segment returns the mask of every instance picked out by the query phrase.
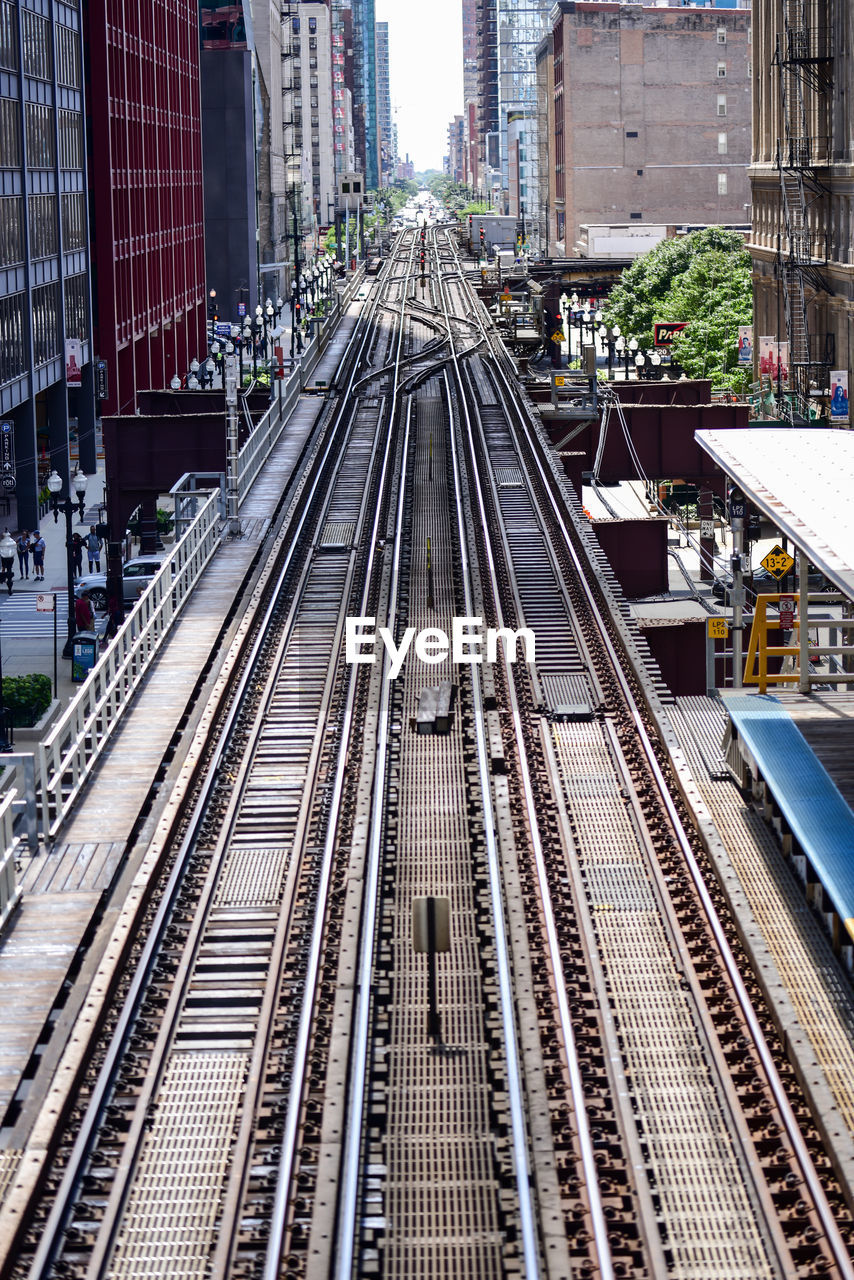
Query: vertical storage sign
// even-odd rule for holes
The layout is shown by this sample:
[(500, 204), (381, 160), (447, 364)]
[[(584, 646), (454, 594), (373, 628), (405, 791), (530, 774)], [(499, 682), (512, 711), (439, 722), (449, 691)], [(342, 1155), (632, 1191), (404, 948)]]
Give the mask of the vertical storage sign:
[(0, 486), (5, 493), (12, 493), (16, 487), (14, 448), (14, 424), (10, 421), (1, 421), (0, 426)]

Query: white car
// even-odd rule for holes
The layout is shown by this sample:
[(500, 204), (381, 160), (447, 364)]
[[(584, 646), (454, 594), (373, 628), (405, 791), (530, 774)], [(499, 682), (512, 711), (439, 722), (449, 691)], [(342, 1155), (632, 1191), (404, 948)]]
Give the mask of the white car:
[[(158, 572), (163, 562), (164, 556), (153, 555), (133, 558), (124, 563), (122, 572), (124, 601), (126, 605), (133, 605)], [(85, 590), (89, 591), (90, 599), (93, 609), (97, 612), (105, 612), (107, 608), (106, 573), (95, 573), (82, 576), (75, 584), (75, 596), (79, 597)]]

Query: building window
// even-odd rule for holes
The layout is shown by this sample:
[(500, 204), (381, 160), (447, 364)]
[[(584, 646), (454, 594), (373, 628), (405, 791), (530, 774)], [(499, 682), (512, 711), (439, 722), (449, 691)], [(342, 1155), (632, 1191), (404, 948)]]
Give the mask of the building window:
[(728, 136), (726, 132), (718, 132), (718, 154), (727, 154), (728, 150)]
[(720, 61), (717, 65), (717, 78), (725, 78), (727, 73), (726, 63)]
[(626, 131), (626, 138), (638, 138), (638, 132), (636, 131)]
[(26, 126), (27, 148), (29, 165), (34, 168), (52, 168), (55, 164), (55, 141), (52, 108), (46, 105), (29, 102), (26, 105)]
[(16, 71), (18, 66), (17, 9), (9, 0), (1, 0), (0, 5), (0, 67), (10, 70)]
[(317, 27), (317, 21), (316, 17), (309, 17), (309, 29), (310, 33), (316, 33)]
[(0, 384), (5, 384), (26, 373), (27, 365), (25, 357), (24, 334), (25, 295), (22, 293), (10, 296), (0, 297)]
[(300, 31), (300, 21), (299, 17), (292, 17), (292, 30), (294, 34), (298, 35)]
[(60, 167), (64, 169), (83, 169), (83, 141), (82, 118), (81, 113), (65, 110), (59, 110), (59, 131)]
[(724, 27), (717, 27), (717, 43), (724, 46), (727, 42), (727, 29)]
[(21, 154), (19, 124), (19, 104), (17, 100), (9, 98), (0, 98), (0, 153), (3, 165), (10, 167), (17, 167), (21, 165)]
[(717, 94), (717, 116), (726, 116), (727, 112), (727, 101), (726, 94)]
[(51, 68), (50, 45), (50, 25), (47, 20), (28, 9), (21, 9), (24, 70), (27, 75), (42, 80), (50, 79)]
[(55, 26), (56, 36), (57, 81), (61, 84), (76, 88), (80, 88), (80, 72), (79, 37), (77, 31), (62, 25)]
[(40, 286), (32, 290), (32, 326), (34, 361), (36, 367), (46, 363), (60, 354), (60, 326), (61, 322), (60, 299), (60, 285), (55, 282)]
[(18, 196), (0, 198), (0, 266), (4, 267), (19, 264), (24, 260), (22, 225), (22, 198)]
[(635, 220), (640, 220), (642, 217), (642, 212), (630, 212), (630, 219)]
[(718, 194), (719, 196), (727, 194), (727, 173), (718, 173), (717, 178), (717, 182)]
[(65, 285), (65, 321), (66, 337), (84, 340), (88, 337), (88, 293), (87, 278), (85, 272), (66, 279)]
[(56, 197), (52, 193), (43, 195), (31, 195), (28, 199), (28, 212), (31, 258), (36, 259), (54, 256), (58, 253), (58, 233)]
[(62, 236), (63, 249), (68, 250), (75, 250), (84, 248), (86, 243), (86, 229), (85, 200), (82, 192), (63, 193), (61, 200)]

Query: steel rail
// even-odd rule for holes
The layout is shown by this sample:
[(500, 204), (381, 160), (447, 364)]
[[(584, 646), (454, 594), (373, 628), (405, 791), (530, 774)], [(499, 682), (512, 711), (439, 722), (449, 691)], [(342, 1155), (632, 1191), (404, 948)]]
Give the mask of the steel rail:
[[(522, 1248), (527, 1277), (540, 1275), (539, 1235), (536, 1227), (530, 1171), (528, 1132), (524, 1114), (523, 1085), (504, 907), (504, 898), (489, 772), (487, 740), (480, 675), (477, 665), (472, 663), (473, 708), (478, 770), (484, 820), (484, 834), (494, 926), (502, 1021), (508, 1073), (508, 1093), (510, 1106), (516, 1183), (521, 1223)], [(463, 511), (463, 480), (456, 436), (454, 403), (446, 368), (443, 372), (449, 414), (451, 450), (464, 601), (467, 614), (474, 615), (472, 572), (465, 530), (467, 526)], [(445, 293), (441, 286), (441, 270), (436, 251), (438, 280), (451, 344), (450, 359), (455, 371), (457, 383), (461, 387), (459, 361)], [(465, 397), (460, 398), (467, 419), (468, 413)]]
[[(761, 1026), (698, 863), (689, 838), (659, 763), (655, 749), (645, 727), (642, 713), (585, 572), (584, 565), (566, 526), (545, 471), (539, 449), (532, 448), (531, 452), (545, 490), (551, 501), (552, 511), (567, 552), (570, 556), (626, 703), (633, 715), (638, 738), (712, 932), (737, 1001), (750, 1033), (802, 1176), (811, 1196), (840, 1276), (845, 1280), (854, 1280), (854, 1266), (826, 1196)], [(530, 427), (510, 390), (501, 355), (496, 355), (495, 368), (511, 402), (520, 427)]]
[[(277, 1172), (277, 1184), (263, 1269), (264, 1280), (278, 1280), (285, 1235), (297, 1140), (300, 1125), (302, 1097), (314, 1011), (314, 995), (319, 977), (326, 905), (334, 858), (336, 830), (332, 821), (325, 839), (303, 999), (293, 1058), (293, 1066)], [(331, 795), (330, 812), (337, 814), (343, 792), (347, 762), (347, 747), (354, 723), (357, 675), (355, 669), (350, 676), (342, 721), (341, 744)], [(363, 616), (368, 606), (374, 573), (374, 564), (380, 533), (382, 502), (378, 498), (371, 534), (360, 609)], [(379, 484), (379, 493), (383, 494), (391, 458), (393, 431), (388, 431)], [(365, 1051), (352, 1054), (357, 1091), (364, 1092)], [(347, 1220), (352, 1222), (349, 1232), (339, 1230), (340, 1249), (352, 1249), (355, 1230), (355, 1204)], [(407, 297), (405, 287), (401, 299), (397, 354), (401, 355)], [(393, 423), (396, 412), (398, 390), (396, 372), (388, 420)], [(410, 248), (407, 279), (411, 273), (415, 246), (414, 239)], [(361, 1143), (361, 1125), (359, 1125), (359, 1147)]]
[[(520, 749), (518, 753), (523, 791), (540, 891), (543, 901), (548, 947), (564, 1045), (577, 1133), (590, 1208), (597, 1259), (602, 1280), (613, 1280), (614, 1272), (607, 1226), (599, 1185), (599, 1178), (590, 1126), (587, 1114), (584, 1087), (578, 1060), (560, 949), (554, 918), (536, 807), (525, 750)], [(512, 671), (502, 645), (503, 659), (515, 736), (521, 748), (524, 735)], [(472, 422), (460, 364), (455, 358), (454, 363), (471, 451), (474, 458)], [(481, 478), (477, 469), (472, 467), (471, 472), (482, 528), (489, 528)], [(498, 577), (490, 539), (483, 538), (491, 583), (496, 585)], [(499, 627), (505, 625), (498, 592), (493, 591), (493, 602)], [(442, 296), (447, 314), (447, 298), (444, 289)]]
[[(280, 592), (296, 555), (334, 448), (343, 456), (336, 437), (349, 407), (349, 395), (359, 363), (370, 337), (376, 305), (360, 317), (361, 341), (352, 364), (348, 385), (328, 433), (322, 456), (313, 466), (311, 487), (300, 511), (295, 529), (289, 535), (278, 577), (256, 631), (222, 726), (219, 741), (207, 768), (197, 798), (195, 817), (183, 838), (126, 995), (101, 1068), (94, 1085), (58, 1189), (29, 1268), (28, 1280), (44, 1280), (57, 1257), (63, 1231), (68, 1223), (86, 1162), (115, 1082), (126, 1044), (150, 979), (166, 927), (176, 901), (201, 818), (216, 782), (225, 751), (260, 653), (266, 643)], [(244, 641), (238, 636), (230, 652)]]

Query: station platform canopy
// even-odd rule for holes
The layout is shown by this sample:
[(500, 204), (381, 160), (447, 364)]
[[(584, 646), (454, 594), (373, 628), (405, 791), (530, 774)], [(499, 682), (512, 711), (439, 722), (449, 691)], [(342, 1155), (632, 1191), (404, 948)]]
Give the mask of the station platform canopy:
[(848, 599), (854, 599), (854, 432), (838, 428), (740, 428), (721, 431), (701, 429), (694, 434), (699, 444), (742, 491), (752, 506), (768, 518)]

